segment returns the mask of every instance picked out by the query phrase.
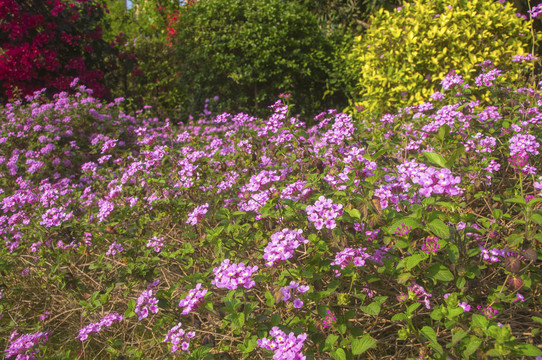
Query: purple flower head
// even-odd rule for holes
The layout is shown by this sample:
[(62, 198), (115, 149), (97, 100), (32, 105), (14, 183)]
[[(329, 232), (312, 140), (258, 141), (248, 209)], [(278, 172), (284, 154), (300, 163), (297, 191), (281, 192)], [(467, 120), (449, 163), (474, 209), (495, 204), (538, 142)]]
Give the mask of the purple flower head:
[(208, 212), (209, 204), (207, 203), (204, 204), (196, 207), (192, 212), (188, 214), (188, 219), (186, 222), (187, 224), (196, 225), (205, 215)]
[(250, 277), (258, 270), (258, 266), (246, 267), (244, 263), (234, 264), (236, 263), (230, 263), (230, 259), (225, 259), (220, 266), (213, 269), (216, 278), (211, 283), (219, 288), (226, 288), (230, 290), (234, 290), (241, 286), (248, 290), (255, 285), (255, 281)]
[(426, 252), (428, 254), (436, 254), (440, 246), (437, 242), (438, 242), (439, 239), (435, 237), (427, 237), (424, 244), (422, 244), (422, 250)]
[(160, 253), (164, 245), (163, 242), (164, 238), (158, 238), (155, 236), (153, 236), (148, 242), (146, 246), (149, 247), (153, 247), (155, 252), (158, 253)]
[(153, 290), (149, 289), (143, 291), (137, 300), (136, 306), (134, 311), (138, 316), (138, 320), (140, 321), (148, 316), (149, 311), (155, 315), (158, 311), (158, 300), (153, 295)]
[[(292, 304), (291, 300), (293, 296), (300, 296), (309, 290), (309, 286), (304, 285), (300, 285), (292, 280), (289, 285), (285, 287), (281, 288), (282, 295), (282, 301), (289, 303), (287, 304)], [(298, 309), (303, 306), (303, 301), (296, 297), (293, 302), (293, 307)]]
[(169, 331), (165, 338), (162, 342), (167, 342), (172, 345), (171, 350), (172, 353), (176, 352), (179, 348), (183, 351), (190, 353), (189, 348), (190, 340), (195, 336), (195, 332), (187, 332), (181, 328), (181, 324), (180, 322)]
[(204, 299), (205, 294), (209, 291), (206, 289), (201, 289), (202, 283), (197, 283), (195, 288), (190, 290), (186, 297), (180, 301), (179, 306), (180, 307), (184, 308), (181, 314), (185, 315), (196, 309), (200, 306)]
[(337, 204), (333, 203), (331, 199), (327, 199), (321, 195), (314, 205), (310, 205), (306, 207), (306, 211), (310, 222), (313, 222), (313, 224), (317, 230), (321, 230), (325, 225), (327, 229), (332, 229), (336, 227), (335, 219), (342, 215), (342, 204)]
[(302, 235), (302, 230), (291, 230), (287, 228), (275, 233), (271, 236), (271, 240), (265, 248), (263, 257), (267, 266), (273, 266), (292, 257), (295, 250), (300, 246), (301, 242), (305, 244), (309, 242)]
[(327, 314), (322, 322), (323, 323), (323, 327), (325, 328), (333, 326), (335, 324), (337, 320), (335, 315), (329, 310), (327, 310)]
[(117, 313), (111, 313), (102, 318), (99, 322), (95, 323), (91, 323), (84, 328), (79, 330), (79, 334), (75, 337), (81, 341), (86, 340), (90, 334), (100, 332), (103, 327), (107, 327), (111, 326), (114, 322), (118, 322), (123, 320), (123, 316)]
[(535, 6), (530, 10), (528, 11), (531, 17), (533, 18), (537, 18), (542, 17), (542, 4), (539, 4)]
[(18, 333), (15, 330), (11, 335), (9, 339), (10, 343), (5, 351), (6, 353), (6, 359), (16, 356), (15, 360), (31, 360), (36, 358), (36, 354), (39, 352), (39, 348), (36, 347), (43, 344), (48, 341), (49, 332), (38, 332), (31, 334), (25, 334), (17, 337)]
[[(346, 248), (342, 251), (338, 252), (335, 256), (335, 260), (330, 264), (340, 266), (341, 270), (348, 266), (348, 265), (353, 264), (358, 267), (364, 266), (366, 260), (371, 258), (371, 255), (365, 252), (366, 248), (360, 248), (356, 249), (350, 248)], [(341, 274), (337, 269), (335, 272), (336, 276), (340, 276)]]
[(415, 283), (411, 284), (413, 285), (408, 286), (409, 293), (409, 297), (417, 298), (420, 303), (424, 304), (427, 309), (431, 309), (430, 299), (428, 299), (432, 297), (432, 294), (428, 293), (423, 287)]
[(273, 327), (269, 334), (273, 337), (273, 339), (263, 338), (257, 340), (257, 345), (260, 347), (274, 352), (273, 360), (305, 360), (305, 357), (301, 351), (304, 343), (308, 335), (304, 333), (297, 336), (292, 332), (287, 335), (277, 327)]

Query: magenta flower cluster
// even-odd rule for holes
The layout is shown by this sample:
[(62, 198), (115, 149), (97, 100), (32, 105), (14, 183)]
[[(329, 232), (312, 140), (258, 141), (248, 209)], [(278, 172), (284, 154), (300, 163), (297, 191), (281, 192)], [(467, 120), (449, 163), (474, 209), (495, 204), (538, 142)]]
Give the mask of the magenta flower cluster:
[(220, 266), (213, 269), (216, 278), (211, 283), (219, 288), (225, 288), (233, 291), (242, 285), (245, 289), (249, 289), (255, 285), (255, 281), (250, 277), (258, 270), (258, 266), (248, 267), (243, 263), (236, 264), (234, 263), (230, 263), (230, 259), (225, 259)]
[[(334, 261), (330, 264), (333, 265), (340, 266), (341, 270), (348, 266), (348, 265), (353, 264), (358, 267), (364, 266), (367, 259), (372, 258), (369, 254), (365, 252), (366, 248), (359, 248), (355, 249), (351, 248), (347, 248), (337, 253), (336, 253)], [(335, 277), (342, 275), (339, 270), (335, 270)]]
[(196, 225), (205, 215), (208, 212), (209, 204), (207, 203), (204, 204), (196, 207), (192, 212), (188, 214), (188, 218), (186, 222), (187, 224)]
[(411, 284), (413, 285), (408, 286), (409, 293), (414, 297), (418, 299), (418, 302), (422, 303), (427, 309), (431, 309), (430, 299), (433, 295), (431, 294), (425, 290), (422, 286), (415, 283)]
[(453, 196), (461, 195), (464, 190), (456, 186), (462, 182), (459, 176), (453, 176), (450, 170), (445, 168), (438, 170), (432, 167), (429, 167), (424, 170), (419, 172), (412, 177), (412, 182), (422, 186), (419, 190), (419, 194), (425, 197), (429, 197), (433, 194), (446, 194)]
[(123, 320), (123, 316), (117, 313), (111, 313), (103, 317), (98, 323), (92, 323), (88, 325), (84, 328), (80, 329), (76, 339), (83, 341), (87, 339), (89, 335), (95, 333), (100, 332), (102, 328), (111, 326), (115, 322), (119, 322)]
[(185, 315), (190, 313), (191, 311), (196, 309), (200, 306), (204, 299), (205, 294), (209, 291), (206, 289), (201, 289), (202, 283), (197, 283), (195, 288), (190, 290), (186, 297), (179, 302), (179, 307), (184, 308), (181, 314)]
[(436, 254), (440, 246), (437, 242), (440, 240), (436, 237), (427, 237), (422, 245), (422, 250), (428, 254)]
[(313, 224), (317, 230), (321, 230), (324, 226), (328, 229), (332, 230), (336, 227), (336, 223), (335, 219), (342, 215), (342, 204), (337, 204), (333, 203), (331, 199), (327, 199), (321, 195), (314, 205), (309, 205), (305, 208), (308, 216), (308, 220), (313, 223)]
[(324, 328), (330, 327), (334, 325), (336, 323), (337, 319), (335, 315), (329, 310), (327, 310), (326, 315), (323, 321), (322, 322)]
[(302, 235), (302, 229), (292, 230), (286, 228), (278, 232), (274, 233), (271, 237), (271, 240), (265, 248), (263, 257), (267, 266), (274, 266), (280, 262), (288, 260), (293, 256), (295, 249), (297, 249), (301, 243), (309, 243)]
[(542, 4), (539, 4), (535, 6), (530, 10), (528, 11), (532, 18), (537, 18), (542, 17)]
[(138, 316), (139, 322), (143, 319), (148, 317), (149, 311), (155, 315), (158, 311), (158, 300), (153, 295), (153, 289), (148, 289), (143, 291), (137, 300), (136, 306), (134, 311)]
[(481, 254), (482, 260), (487, 262), (494, 263), (498, 262), (500, 261), (499, 257), (503, 257), (505, 256), (505, 252), (506, 251), (495, 248), (489, 250), (482, 246), (480, 249), (481, 249)]
[(156, 253), (160, 253), (164, 245), (163, 240), (164, 242), (164, 238), (162, 237), (159, 238), (155, 236), (152, 237), (152, 238), (148, 240), (147, 247), (152, 247)]
[(181, 324), (180, 322), (169, 331), (165, 338), (162, 342), (166, 342), (172, 344), (171, 351), (172, 353), (176, 352), (179, 348), (183, 351), (190, 353), (189, 348), (190, 340), (195, 336), (195, 332), (187, 332), (181, 328)]
[(48, 341), (49, 332), (37, 332), (30, 334), (25, 334), (17, 337), (18, 333), (14, 331), (9, 338), (10, 343), (5, 351), (6, 353), (6, 359), (11, 358), (16, 355), (15, 360), (30, 360), (35, 359), (37, 354), (39, 353), (39, 348), (35, 347), (43, 344)]
[(298, 297), (309, 290), (309, 286), (305, 285), (300, 285), (292, 280), (289, 285), (285, 287), (281, 288), (282, 297), (282, 301), (288, 302), (287, 303), (292, 305), (292, 299), (295, 295), (297, 297), (293, 301), (293, 307), (298, 309), (303, 306), (303, 301)]
[(306, 358), (301, 351), (305, 340), (307, 339), (307, 334), (304, 333), (297, 336), (292, 332), (287, 335), (276, 326), (269, 332), (273, 339), (263, 338), (257, 340), (257, 345), (260, 347), (274, 352), (273, 359), (276, 360), (305, 360)]

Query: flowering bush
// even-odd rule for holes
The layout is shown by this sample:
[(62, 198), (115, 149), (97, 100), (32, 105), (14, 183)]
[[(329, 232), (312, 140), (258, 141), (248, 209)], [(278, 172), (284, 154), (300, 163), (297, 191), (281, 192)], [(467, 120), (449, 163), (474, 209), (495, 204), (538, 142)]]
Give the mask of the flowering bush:
[(0, 55), (0, 100), (5, 101), (13, 97), (19, 90), (24, 96), (46, 87), (51, 95), (56, 91), (68, 90), (74, 78), (79, 78), (83, 84), (93, 89), (97, 97), (108, 96), (108, 91), (103, 82), (105, 66), (104, 58), (115, 54), (115, 49), (102, 40), (102, 28), (100, 24), (106, 10), (102, 3), (92, 0), (33, 0), (22, 3), (14, 0), (0, 0), (0, 47), (3, 51)]
[[(538, 154), (542, 137), (542, 93), (530, 83), (510, 83), (496, 72), (477, 84), (456, 70), (426, 102), (375, 118), (356, 119), (332, 109), (319, 114), (311, 126), (291, 114), (286, 95), (270, 105), (271, 115), (263, 119), (243, 114), (207, 114), (186, 124), (160, 118), (150, 106), (129, 115), (119, 109), (122, 99), (107, 103), (96, 100), (83, 87), (73, 84), (73, 96), (62, 92), (48, 101), (37, 93), (24, 102), (15, 100), (0, 109), (0, 274), (0, 347), (10, 355), (56, 357), (102, 358), (106, 352), (113, 358), (157, 359), (177, 355), (189, 360), (218, 358), (249, 359), (267, 356), (278, 358), (351, 359), (361, 357), (454, 358), (490, 357), (513, 358), (542, 356), (538, 334), (541, 284), (542, 160)], [(478, 74), (486, 74), (496, 67), (484, 61)], [(16, 341), (19, 333), (37, 335)]]

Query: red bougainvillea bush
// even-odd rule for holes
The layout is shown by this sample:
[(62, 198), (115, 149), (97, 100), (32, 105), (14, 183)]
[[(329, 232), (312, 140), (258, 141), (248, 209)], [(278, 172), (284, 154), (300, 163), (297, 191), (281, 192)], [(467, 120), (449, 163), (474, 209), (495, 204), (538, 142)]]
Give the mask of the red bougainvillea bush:
[(102, 40), (102, 28), (99, 24), (103, 17), (106, 6), (95, 0), (30, 0), (26, 1), (8, 0), (0, 0), (0, 100), (6, 101), (11, 98), (18, 92), (25, 96), (46, 87), (50, 93), (66, 90), (76, 76), (82, 83), (92, 88), (98, 98), (109, 94), (103, 83), (105, 59), (114, 53), (114, 48)]
[(184, 125), (157, 118), (149, 106), (130, 117), (118, 109), (122, 98), (108, 104), (97, 101), (74, 83), (75, 96), (60, 92), (51, 102), (40, 102), (38, 97), (5, 105), (0, 111), (0, 348), (6, 359), (360, 359), (534, 358), (542, 356), (541, 326), (542, 322), (542, 159), (542, 96), (537, 83), (505, 83), (500, 69), (485, 61), (473, 83), (465, 82), (460, 72), (449, 72), (438, 91), (424, 103), (373, 119), (358, 119), (334, 110), (323, 111), (310, 127), (290, 113), (287, 94), (270, 106), (270, 116), (260, 119), (243, 113), (208, 115)]

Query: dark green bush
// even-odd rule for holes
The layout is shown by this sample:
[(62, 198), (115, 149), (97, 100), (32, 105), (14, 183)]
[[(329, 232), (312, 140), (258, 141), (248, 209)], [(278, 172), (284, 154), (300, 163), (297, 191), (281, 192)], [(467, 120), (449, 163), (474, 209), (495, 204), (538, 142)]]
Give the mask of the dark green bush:
[(184, 111), (195, 114), (202, 109), (206, 98), (220, 96), (223, 111), (251, 111), (256, 114), (266, 113), (267, 106), (273, 103), (279, 93), (291, 93), (295, 104), (299, 106), (295, 111), (320, 108), (325, 105), (322, 100), (331, 66), (333, 50), (332, 43), (319, 28), (316, 18), (304, 7), (298, 3), (278, 0), (203, 0), (181, 11), (177, 28), (178, 32), (175, 45), (180, 63), (179, 85), (181, 93), (187, 94)]

